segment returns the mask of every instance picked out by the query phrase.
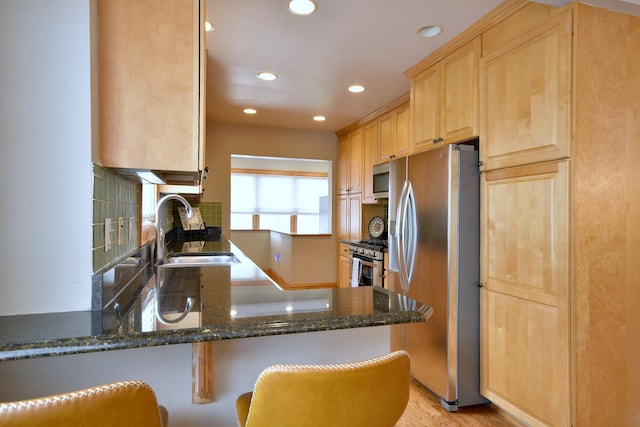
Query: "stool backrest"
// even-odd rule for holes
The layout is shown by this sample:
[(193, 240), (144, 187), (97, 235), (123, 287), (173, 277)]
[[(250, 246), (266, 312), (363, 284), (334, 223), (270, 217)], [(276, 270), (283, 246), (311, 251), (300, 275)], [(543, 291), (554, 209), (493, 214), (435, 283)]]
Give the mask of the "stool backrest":
[(42, 427), (90, 426), (95, 427), (162, 427), (161, 414), (154, 392), (147, 384), (137, 381), (128, 381), (104, 385), (83, 390), (35, 399), (0, 404), (0, 426), (5, 427), (21, 426)]
[[(261, 373), (256, 382), (246, 417), (246, 427), (276, 426), (283, 427), (293, 426), (372, 427), (391, 427), (396, 423), (403, 413), (408, 402), (410, 385), (410, 356), (402, 350), (378, 358), (356, 363), (329, 365), (278, 365), (267, 368)], [(238, 417), (241, 425), (244, 417), (238, 412)]]

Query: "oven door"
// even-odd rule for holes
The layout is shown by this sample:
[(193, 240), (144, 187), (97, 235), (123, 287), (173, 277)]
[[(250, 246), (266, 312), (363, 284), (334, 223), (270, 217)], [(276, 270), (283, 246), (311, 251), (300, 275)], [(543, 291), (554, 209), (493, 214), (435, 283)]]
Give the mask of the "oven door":
[[(358, 286), (378, 286), (382, 287), (383, 262), (379, 260), (375, 260), (358, 254), (352, 254), (351, 257), (359, 260)], [(354, 263), (352, 263), (352, 268), (354, 268)], [(353, 276), (353, 270), (352, 272), (352, 278)]]

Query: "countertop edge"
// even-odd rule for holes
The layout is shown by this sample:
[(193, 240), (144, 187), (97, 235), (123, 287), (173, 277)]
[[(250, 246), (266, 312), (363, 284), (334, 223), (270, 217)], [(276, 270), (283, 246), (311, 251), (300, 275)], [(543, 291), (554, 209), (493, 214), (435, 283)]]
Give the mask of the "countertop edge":
[(238, 324), (236, 328), (209, 328), (185, 330), (173, 330), (134, 334), (93, 337), (66, 338), (39, 342), (37, 348), (31, 343), (22, 343), (0, 346), (0, 361), (30, 359), (46, 357), (130, 349), (210, 341), (219, 341), (231, 339), (272, 336), (299, 333), (329, 331), (419, 322), (425, 321), (432, 315), (432, 308), (429, 307), (422, 311), (417, 311), (391, 314), (381, 313), (345, 316), (313, 323), (303, 320), (279, 320), (260, 322), (253, 324)]

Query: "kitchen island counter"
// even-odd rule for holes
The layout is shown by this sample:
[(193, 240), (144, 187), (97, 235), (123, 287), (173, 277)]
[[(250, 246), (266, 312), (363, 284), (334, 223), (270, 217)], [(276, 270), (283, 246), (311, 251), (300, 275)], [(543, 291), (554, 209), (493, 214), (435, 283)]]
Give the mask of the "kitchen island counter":
[[(232, 243), (224, 238), (215, 242), (177, 242), (169, 252), (233, 252), (241, 262), (227, 266), (185, 267), (155, 267), (150, 262), (134, 264), (135, 268), (151, 269), (148, 280), (136, 290), (126, 304), (112, 304), (101, 310), (12, 316), (0, 316), (0, 361), (187, 343), (357, 328), (427, 321), (432, 309), (428, 306), (379, 287), (333, 288), (287, 291), (282, 290)], [(130, 270), (133, 264), (127, 263), (121, 267)]]

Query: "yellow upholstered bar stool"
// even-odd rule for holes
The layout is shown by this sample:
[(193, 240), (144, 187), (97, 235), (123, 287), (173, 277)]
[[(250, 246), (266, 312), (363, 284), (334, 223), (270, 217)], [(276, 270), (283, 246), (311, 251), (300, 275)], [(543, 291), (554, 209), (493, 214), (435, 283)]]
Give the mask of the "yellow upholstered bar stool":
[(34, 399), (0, 404), (0, 426), (5, 427), (23, 426), (36, 427), (65, 427), (69, 426), (116, 427), (160, 427), (167, 426), (167, 411), (158, 404), (154, 393), (150, 386), (142, 382), (136, 381), (126, 381), (94, 387), (83, 390)]
[(402, 415), (408, 403), (410, 384), (410, 357), (405, 351), (397, 351), (381, 357), (356, 363), (328, 365), (277, 365), (266, 368), (258, 377), (253, 392), (243, 394), (235, 401), (239, 427), (301, 427), (305, 426), (358, 427), (392, 427)]

